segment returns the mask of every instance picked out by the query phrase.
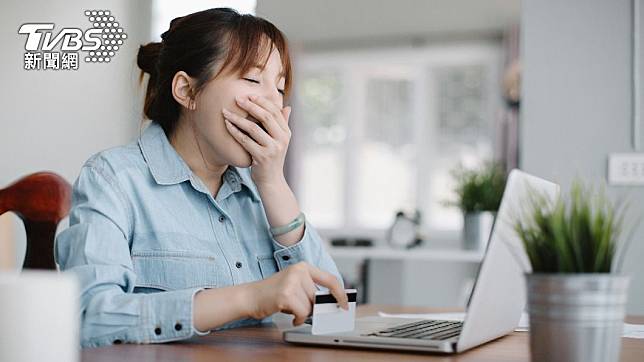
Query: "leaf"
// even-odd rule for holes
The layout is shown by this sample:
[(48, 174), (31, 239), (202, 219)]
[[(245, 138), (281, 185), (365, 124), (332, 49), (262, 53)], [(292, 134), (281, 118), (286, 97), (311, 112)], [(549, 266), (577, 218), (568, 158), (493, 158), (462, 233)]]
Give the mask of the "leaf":
[(500, 163), (492, 162), (487, 162), (480, 169), (472, 170), (468, 170), (461, 166), (458, 167), (451, 172), (452, 177), (456, 180), (456, 186), (454, 191), (459, 199), (455, 202), (446, 202), (445, 205), (457, 206), (464, 212), (491, 211), (498, 211), (506, 184), (506, 175), (504, 169)]
[(534, 272), (553, 273), (610, 273), (622, 228), (625, 208), (613, 206), (608, 200), (603, 189), (596, 194), (591, 188), (585, 188), (581, 182), (576, 181), (572, 185), (569, 196), (565, 201), (561, 196), (550, 208), (542, 195), (532, 195), (529, 209), (529, 217), (523, 223), (519, 221), (515, 222), (515, 230), (523, 243)]

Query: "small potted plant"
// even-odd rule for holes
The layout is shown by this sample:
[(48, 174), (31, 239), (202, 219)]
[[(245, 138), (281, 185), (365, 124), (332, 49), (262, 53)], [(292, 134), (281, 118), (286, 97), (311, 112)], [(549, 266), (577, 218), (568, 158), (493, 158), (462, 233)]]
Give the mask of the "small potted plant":
[(515, 229), (522, 241), (532, 266), (532, 273), (527, 274), (527, 294), (530, 323), (530, 345), (532, 361), (598, 361), (607, 362), (619, 360), (624, 315), (629, 279), (617, 273), (616, 249), (623, 227), (623, 208), (613, 206), (601, 192), (596, 194), (576, 182), (572, 187), (568, 199), (561, 198), (549, 202), (543, 197), (534, 197), (523, 222), (515, 222)]
[(463, 248), (471, 250), (482, 250), (486, 247), (496, 214), (499, 208), (506, 182), (506, 174), (501, 164), (494, 162), (486, 162), (483, 166), (477, 169), (466, 169), (462, 165), (452, 171), (452, 175), (456, 181), (455, 193), (459, 199), (455, 202), (448, 202), (448, 205), (457, 206), (461, 209), (464, 218), (463, 227)]

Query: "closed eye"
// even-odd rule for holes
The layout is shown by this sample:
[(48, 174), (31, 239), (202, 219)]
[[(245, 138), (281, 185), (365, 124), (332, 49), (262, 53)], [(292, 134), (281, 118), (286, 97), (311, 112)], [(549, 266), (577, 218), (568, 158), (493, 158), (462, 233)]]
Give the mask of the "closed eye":
[(254, 79), (248, 78), (243, 78), (244, 80), (254, 83), (259, 84), (260, 82)]
[[(257, 84), (259, 84), (261, 83), (257, 80), (250, 78), (241, 78), (243, 79), (250, 82)], [(278, 89), (278, 92), (282, 95), (284, 96), (285, 95), (285, 91), (282, 89)]]

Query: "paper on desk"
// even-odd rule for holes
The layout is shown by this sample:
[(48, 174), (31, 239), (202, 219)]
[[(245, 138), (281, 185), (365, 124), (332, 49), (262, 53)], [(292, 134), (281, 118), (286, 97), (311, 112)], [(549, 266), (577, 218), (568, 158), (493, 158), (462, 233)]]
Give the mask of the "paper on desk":
[(643, 325), (624, 323), (624, 326), (623, 337), (627, 338), (631, 338), (644, 339), (644, 325)]
[[(391, 314), (382, 312), (378, 312), (378, 315), (382, 317), (410, 318), (417, 319), (431, 319), (438, 320), (459, 321), (463, 321), (466, 313), (441, 313), (419, 314)], [(628, 338), (644, 339), (644, 325), (624, 323), (623, 337)], [(529, 317), (527, 313), (522, 313), (519, 323), (515, 331), (529, 331)]]

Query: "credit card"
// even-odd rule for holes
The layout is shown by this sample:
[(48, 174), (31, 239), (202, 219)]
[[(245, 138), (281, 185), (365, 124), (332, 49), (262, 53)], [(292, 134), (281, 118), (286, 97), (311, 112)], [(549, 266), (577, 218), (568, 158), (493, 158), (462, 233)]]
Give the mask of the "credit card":
[(345, 289), (349, 303), (349, 310), (342, 309), (333, 295), (327, 291), (316, 291), (315, 302), (313, 308), (313, 313), (311, 322), (312, 326), (312, 334), (316, 335), (352, 331), (355, 327), (355, 317), (357, 289)]

